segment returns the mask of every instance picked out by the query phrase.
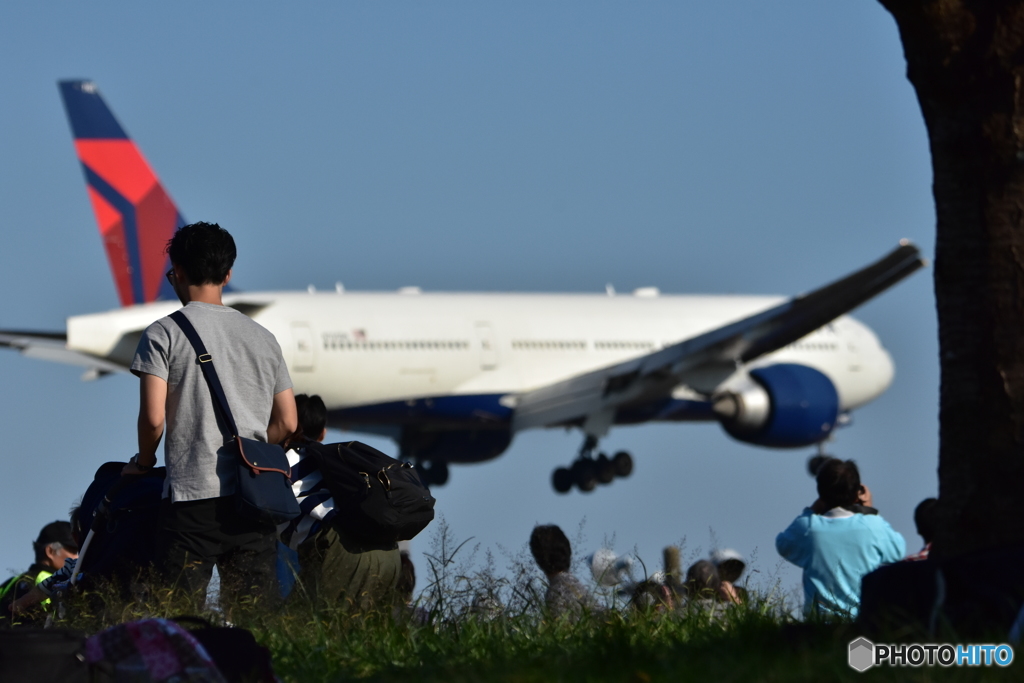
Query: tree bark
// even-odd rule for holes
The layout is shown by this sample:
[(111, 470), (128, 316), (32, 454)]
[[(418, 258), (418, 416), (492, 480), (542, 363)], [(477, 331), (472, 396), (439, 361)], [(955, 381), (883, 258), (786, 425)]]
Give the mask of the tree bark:
[(939, 477), (940, 525), (932, 550), (938, 558), (1024, 542), (1024, 1), (938, 0), (879, 0), (895, 18), (904, 48), (908, 78), (916, 91), (927, 128), (933, 167), (937, 230), (934, 277), (938, 321), (941, 376)]

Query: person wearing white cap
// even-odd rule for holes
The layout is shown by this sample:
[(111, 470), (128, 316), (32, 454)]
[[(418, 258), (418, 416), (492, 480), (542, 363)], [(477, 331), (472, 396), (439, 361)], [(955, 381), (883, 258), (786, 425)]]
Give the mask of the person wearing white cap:
[(719, 591), (721, 597), (735, 604), (744, 603), (746, 590), (735, 586), (745, 569), (746, 564), (742, 556), (738, 551), (731, 549), (717, 549), (711, 553), (710, 560), (716, 566), (721, 581)]

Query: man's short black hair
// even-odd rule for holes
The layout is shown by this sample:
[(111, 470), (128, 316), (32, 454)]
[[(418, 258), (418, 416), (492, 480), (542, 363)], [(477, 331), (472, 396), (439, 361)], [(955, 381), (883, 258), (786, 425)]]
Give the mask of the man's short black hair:
[(915, 508), (914, 515), (914, 520), (917, 532), (923, 539), (926, 544), (932, 542), (937, 526), (937, 514), (939, 501), (935, 498), (926, 498)]
[(819, 497), (828, 509), (851, 506), (858, 502), (861, 491), (861, 482), (858, 468), (853, 460), (830, 459), (821, 466), (816, 477)]
[(169, 241), (166, 249), (172, 264), (182, 267), (191, 285), (223, 284), (236, 258), (235, 243), (231, 235), (216, 223), (197, 222), (179, 228)]
[(557, 525), (538, 525), (533, 529), (530, 539), (530, 549), (540, 569), (546, 574), (550, 575), (568, 571), (571, 565), (571, 545), (563, 531)]
[(312, 441), (318, 440), (326, 426), (327, 412), (325, 404), (319, 395), (312, 395), (300, 394), (295, 397), (300, 435), (304, 439)]

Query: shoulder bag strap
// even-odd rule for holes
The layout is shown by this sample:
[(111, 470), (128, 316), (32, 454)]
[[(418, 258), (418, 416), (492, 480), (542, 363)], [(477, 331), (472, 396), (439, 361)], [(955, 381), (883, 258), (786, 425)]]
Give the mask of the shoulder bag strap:
[(179, 326), (192, 346), (196, 353), (200, 367), (212, 393), (220, 409), (233, 438), (237, 438), (238, 430), (232, 414), (220, 380), (212, 361), (212, 357), (208, 352), (197, 331), (182, 311), (178, 310), (171, 314), (170, 318)]
[(279, 472), (287, 477), (290, 473), (277, 468), (257, 467), (247, 459), (244, 451), (243, 442), (240, 436), (212, 358), (195, 328), (182, 311), (178, 309), (169, 316), (181, 329), (197, 354), (197, 360), (214, 398), (215, 404), (219, 407), (233, 438), (236, 442), (241, 459), (249, 468), (256, 472), (268, 471)]

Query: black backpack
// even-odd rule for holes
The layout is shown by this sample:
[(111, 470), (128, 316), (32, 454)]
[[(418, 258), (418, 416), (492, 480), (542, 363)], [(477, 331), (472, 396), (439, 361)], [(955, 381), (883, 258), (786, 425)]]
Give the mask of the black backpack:
[[(97, 531), (90, 546), (79, 567), (88, 580), (107, 579), (126, 587), (145, 568), (155, 561), (159, 510), (161, 503), (166, 468), (160, 467), (151, 470), (144, 475), (121, 484), (112, 497), (105, 521)], [(121, 481), (121, 472), (125, 462), (107, 462), (99, 468), (83, 497), (79, 514), (79, 522), (84, 530), (89, 529), (105, 496)]]
[(268, 648), (259, 644), (252, 633), (245, 628), (218, 626), (203, 618), (191, 616), (178, 616), (171, 619), (188, 630), (192, 636), (199, 642), (210, 656), (227, 683), (274, 683), (279, 680), (274, 673), (271, 654)]
[(22, 628), (10, 630), (0, 630), (0, 681), (7, 683), (88, 683), (97, 679), (91, 676), (89, 667), (85, 662), (85, 634), (77, 631), (62, 629), (42, 629)]
[(326, 444), (311, 443), (306, 446), (306, 457), (311, 457), (322, 474), (323, 480), (333, 497), (337, 514), (334, 522), (343, 529), (372, 542), (386, 543), (412, 539), (433, 520), (435, 500), (421, 481), (416, 469), (410, 464), (401, 462), (361, 442), (354, 441), (346, 443)]

